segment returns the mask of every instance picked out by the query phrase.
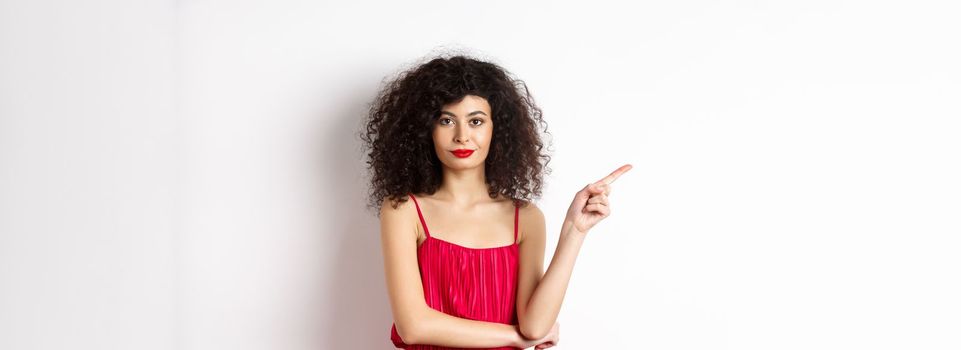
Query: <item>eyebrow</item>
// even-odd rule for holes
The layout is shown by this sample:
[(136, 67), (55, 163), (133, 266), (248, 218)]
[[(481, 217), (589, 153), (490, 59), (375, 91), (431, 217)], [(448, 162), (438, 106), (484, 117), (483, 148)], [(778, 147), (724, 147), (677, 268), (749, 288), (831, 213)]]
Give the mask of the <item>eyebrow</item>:
[[(468, 117), (479, 114), (482, 114), (486, 116), (488, 115), (482, 111), (478, 110), (470, 113), (466, 116)], [(444, 115), (450, 115), (448, 116), (456, 117), (456, 115), (451, 112), (447, 111), (441, 111), (441, 114)]]

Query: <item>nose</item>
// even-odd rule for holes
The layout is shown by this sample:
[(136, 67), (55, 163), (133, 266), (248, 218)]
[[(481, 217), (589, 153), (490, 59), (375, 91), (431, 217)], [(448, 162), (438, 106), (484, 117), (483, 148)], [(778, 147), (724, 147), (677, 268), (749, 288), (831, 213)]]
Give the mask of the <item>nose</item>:
[(469, 130), (468, 130), (466, 125), (458, 125), (456, 129), (455, 135), (454, 138), (455, 142), (462, 143), (466, 143), (468, 140), (468, 134)]

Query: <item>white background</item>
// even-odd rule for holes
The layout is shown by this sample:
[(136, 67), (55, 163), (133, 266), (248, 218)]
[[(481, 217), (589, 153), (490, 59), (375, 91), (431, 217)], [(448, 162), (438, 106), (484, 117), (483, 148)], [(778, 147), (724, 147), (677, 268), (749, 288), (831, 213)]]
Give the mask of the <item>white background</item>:
[(581, 251), (560, 317), (562, 349), (958, 349), (961, 345), (961, 82), (958, 7), (948, 1), (871, 1), (578, 3), (538, 2), (52, 1), (0, 0), (0, 349), (389, 349), (391, 315), (385, 288), (376, 215), (364, 206), (367, 187), (358, 133), (366, 106), (384, 78), (431, 54), (455, 49), (497, 62), (527, 82), (549, 125), (552, 159), (541, 207), (548, 218), (548, 263), (564, 213), (575, 191), (628, 162), (635, 167), (614, 184), (612, 215), (592, 231)]

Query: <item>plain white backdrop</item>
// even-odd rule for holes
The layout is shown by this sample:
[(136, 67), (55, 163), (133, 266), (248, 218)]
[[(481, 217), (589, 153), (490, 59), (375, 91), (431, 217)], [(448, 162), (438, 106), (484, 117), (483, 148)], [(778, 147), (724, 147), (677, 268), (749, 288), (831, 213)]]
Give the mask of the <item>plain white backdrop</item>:
[(383, 79), (434, 53), (457, 50), (500, 63), (528, 84), (549, 125), (552, 161), (541, 207), (548, 219), (548, 264), (564, 213), (575, 191), (628, 162), (635, 166), (612, 187), (612, 215), (591, 232), (581, 251), (561, 314), (561, 349), (956, 349), (961, 347), (961, 107), (960, 7), (948, 1), (854, 1), (504, 2), (128, 1), (0, 1), (0, 349), (389, 349), (390, 309), (385, 288), (377, 218), (365, 205), (367, 186), (359, 133), (366, 108)]

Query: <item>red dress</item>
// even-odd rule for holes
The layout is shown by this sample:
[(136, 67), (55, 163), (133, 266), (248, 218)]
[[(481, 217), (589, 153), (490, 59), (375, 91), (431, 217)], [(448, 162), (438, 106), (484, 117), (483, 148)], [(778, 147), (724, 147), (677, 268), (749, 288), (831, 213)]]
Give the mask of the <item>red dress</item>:
[[(411, 198), (415, 203), (419, 217), (427, 237), (417, 249), (418, 262), (426, 302), (429, 307), (447, 314), (467, 319), (508, 324), (517, 324), (517, 316), (515, 307), (519, 249), (517, 241), (518, 209), (515, 205), (514, 222), (514, 243), (506, 246), (486, 248), (470, 248), (435, 238), (431, 236), (416, 198), (411, 194)], [(455, 349), (441, 346), (411, 344), (405, 344), (396, 330), (396, 326), (392, 325), (390, 338), (396, 347), (407, 349)], [(491, 348), (494, 349), (518, 349), (513, 347)]]

